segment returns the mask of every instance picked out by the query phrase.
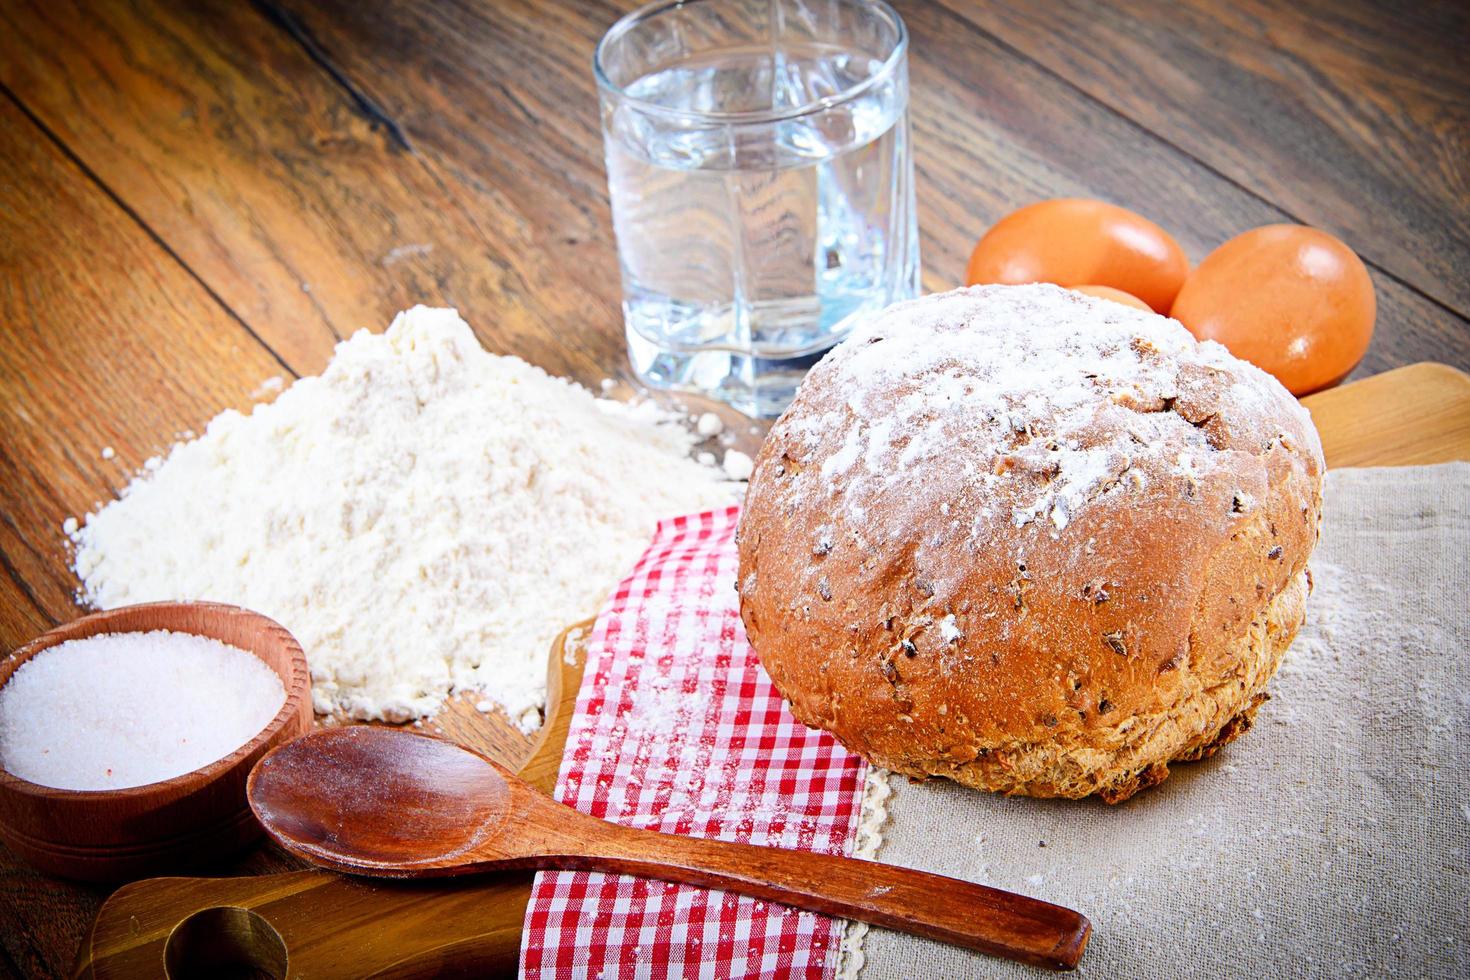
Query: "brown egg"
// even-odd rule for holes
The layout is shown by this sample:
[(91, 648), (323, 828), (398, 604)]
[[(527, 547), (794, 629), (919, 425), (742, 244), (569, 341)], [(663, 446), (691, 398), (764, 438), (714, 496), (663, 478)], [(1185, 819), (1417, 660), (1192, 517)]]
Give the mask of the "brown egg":
[(1072, 287), (1073, 291), (1114, 302), (1148, 312), (1153, 312), (1150, 306), (1136, 296), (1109, 286), (1088, 284)]
[(1177, 242), (1159, 226), (1133, 212), (1105, 202), (1086, 199), (1055, 199), (1028, 205), (1003, 218), (980, 239), (970, 257), (966, 281), (970, 284), (1049, 282), (1068, 288), (1083, 285), (1104, 285), (1130, 293), (1158, 312), (1167, 312), (1188, 272), (1188, 260)]
[(1364, 264), (1350, 248), (1328, 233), (1307, 226), (1281, 224), (1252, 229), (1229, 240), (1205, 258), (1185, 282), (1170, 312), (1198, 338), (1218, 341), (1236, 355), (1275, 375), (1293, 394), (1302, 395), (1339, 383), (1360, 362), (1370, 344), (1377, 307), (1373, 285)]

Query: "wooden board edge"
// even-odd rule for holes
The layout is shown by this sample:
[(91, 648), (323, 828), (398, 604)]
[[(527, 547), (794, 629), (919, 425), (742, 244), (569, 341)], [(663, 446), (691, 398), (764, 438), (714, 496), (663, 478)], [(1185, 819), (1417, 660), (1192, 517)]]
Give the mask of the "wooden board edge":
[(1320, 434), (1328, 468), (1423, 465), (1470, 459), (1470, 374), (1440, 362), (1418, 362), (1302, 398), (1302, 403), (1311, 413)]
[(568, 627), (553, 641), (548, 665), (547, 694), (543, 725), (532, 745), (530, 753), (517, 774), (544, 793), (552, 793), (557, 779), (585, 668), (585, 643), (596, 620), (587, 619)]

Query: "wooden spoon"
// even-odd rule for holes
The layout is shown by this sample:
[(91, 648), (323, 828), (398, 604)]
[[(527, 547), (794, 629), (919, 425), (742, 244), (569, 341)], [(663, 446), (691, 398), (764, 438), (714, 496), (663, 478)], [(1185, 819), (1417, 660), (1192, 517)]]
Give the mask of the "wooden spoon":
[(812, 853), (663, 834), (609, 823), (568, 807), (540, 793), (491, 760), (454, 743), (385, 728), (347, 727), (319, 731), (278, 747), (256, 764), (248, 783), (249, 803), (267, 832), (286, 849), (318, 865), (343, 872), (384, 877), (433, 877), (512, 868), (583, 870), (628, 874), (731, 891), (830, 915), (862, 921), (1041, 966), (1074, 969), (1090, 936), (1090, 923), (1082, 914), (1042, 901), (967, 882), (878, 863)]

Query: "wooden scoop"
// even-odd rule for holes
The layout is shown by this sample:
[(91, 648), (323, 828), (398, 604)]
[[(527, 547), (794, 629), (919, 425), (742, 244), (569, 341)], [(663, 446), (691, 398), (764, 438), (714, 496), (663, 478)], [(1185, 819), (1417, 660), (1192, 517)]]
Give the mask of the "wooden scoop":
[(613, 824), (582, 813), (547, 797), (487, 758), (454, 743), (385, 728), (347, 727), (319, 731), (276, 748), (256, 765), (247, 783), (250, 805), (267, 832), (287, 850), (321, 866), (347, 873), (388, 877), (432, 877), (505, 869), (585, 870), (628, 874), (730, 891), (838, 917), (854, 919), (1045, 967), (1075, 969), (1090, 936), (1090, 923), (1082, 914), (1042, 901), (959, 880), (866, 861), (774, 848), (670, 835)]

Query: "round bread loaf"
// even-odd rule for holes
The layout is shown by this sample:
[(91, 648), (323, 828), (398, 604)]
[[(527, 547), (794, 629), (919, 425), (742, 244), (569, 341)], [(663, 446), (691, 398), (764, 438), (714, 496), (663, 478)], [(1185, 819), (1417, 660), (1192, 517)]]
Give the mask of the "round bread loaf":
[(739, 533), (741, 611), (750, 642), (799, 720), (828, 731), (875, 764), (918, 778), (941, 775), (978, 788), (1035, 796), (1099, 796), (1114, 803), (1167, 777), (1169, 761), (1200, 759), (1246, 730), (1304, 614), (1308, 558), (1318, 538), (1324, 465), (1319, 439), (1306, 411), (1273, 378), (1210, 342), (1198, 343), (1173, 320), (1051, 286), (977, 286), (896, 305), (860, 328), (813, 369), (763, 446), (750, 482)]

